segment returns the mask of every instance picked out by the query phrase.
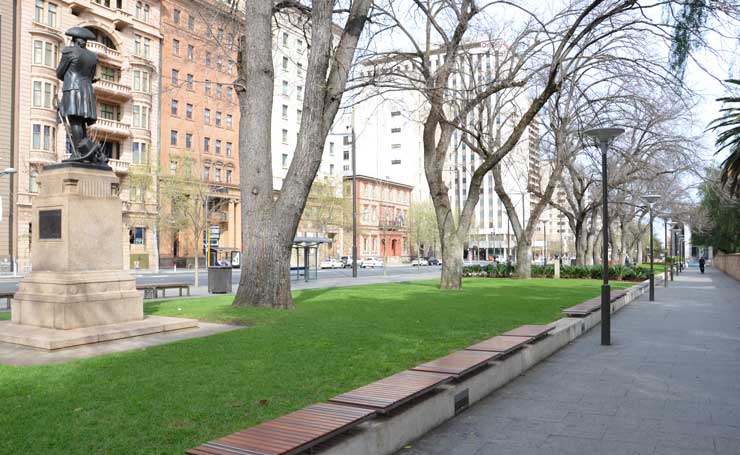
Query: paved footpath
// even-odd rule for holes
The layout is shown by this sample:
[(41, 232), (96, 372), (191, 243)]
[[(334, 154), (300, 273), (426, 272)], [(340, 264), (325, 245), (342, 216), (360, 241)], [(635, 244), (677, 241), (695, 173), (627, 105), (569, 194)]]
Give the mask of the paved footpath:
[(696, 269), (687, 270), (666, 288), (657, 287), (655, 302), (649, 302), (647, 294), (612, 317), (612, 346), (602, 348), (598, 326), (525, 374), (401, 451), (398, 455), (456, 455), (601, 454), (608, 455), (639, 454), (668, 455), (740, 454), (740, 283), (710, 267), (704, 276)]

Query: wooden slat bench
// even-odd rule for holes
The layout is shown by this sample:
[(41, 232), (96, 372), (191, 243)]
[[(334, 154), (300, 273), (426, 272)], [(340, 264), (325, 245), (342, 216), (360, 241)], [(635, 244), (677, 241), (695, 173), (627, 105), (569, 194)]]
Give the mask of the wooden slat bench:
[(171, 283), (161, 283), (141, 284), (137, 284), (137, 290), (144, 290), (144, 299), (158, 298), (160, 289), (162, 292), (161, 297), (165, 297), (167, 289), (177, 289), (179, 292), (179, 296), (183, 296), (183, 291), (184, 289), (189, 297), (190, 295), (190, 286), (188, 283), (180, 282), (175, 282)]
[(476, 370), (487, 366), (490, 362), (502, 354), (499, 352), (488, 352), (463, 350), (417, 366), (411, 369), (417, 371), (424, 371), (454, 375), (456, 379), (468, 374)]
[(371, 409), (326, 403), (328, 404), (316, 404), (256, 426), (204, 444), (184, 452), (188, 455), (291, 455), (300, 453), (332, 437), (351, 429), (373, 416), (377, 412)]
[(10, 302), (13, 297), (14, 297), (15, 291), (3, 291), (5, 292), (0, 292), (0, 299), (4, 299), (4, 306), (0, 304), (0, 310), (6, 310), (10, 309)]
[(432, 391), (437, 387), (452, 379), (452, 375), (445, 373), (435, 373), (423, 371), (405, 371), (332, 398), (329, 402), (374, 408), (384, 414)]
[[(588, 300), (582, 303), (566, 309), (562, 310), (563, 313), (571, 317), (583, 317), (601, 308), (601, 295)], [(610, 291), (610, 302), (612, 303), (626, 295), (626, 291), (621, 290)]]
[(527, 342), (529, 343), (533, 343), (540, 340), (548, 335), (555, 327), (548, 325), (524, 325), (506, 332), (502, 335), (507, 336), (526, 337), (532, 339)]
[(525, 346), (530, 341), (530, 337), (512, 336), (497, 336), (465, 348), (469, 351), (480, 351), (497, 353), (499, 356), (507, 355)]

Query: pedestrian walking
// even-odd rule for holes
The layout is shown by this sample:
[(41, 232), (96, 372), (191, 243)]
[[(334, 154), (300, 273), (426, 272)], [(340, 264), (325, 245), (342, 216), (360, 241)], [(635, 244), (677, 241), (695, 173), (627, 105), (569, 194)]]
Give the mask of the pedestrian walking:
[(700, 271), (703, 275), (705, 271), (705, 258), (703, 257), (702, 256), (699, 260), (699, 265)]

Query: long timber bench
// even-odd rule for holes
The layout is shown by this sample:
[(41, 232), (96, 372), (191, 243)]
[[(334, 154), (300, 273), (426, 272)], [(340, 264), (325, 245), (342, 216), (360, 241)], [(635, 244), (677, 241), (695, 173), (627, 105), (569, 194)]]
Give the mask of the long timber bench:
[(188, 283), (180, 282), (174, 282), (172, 283), (162, 283), (140, 284), (136, 286), (137, 290), (144, 290), (144, 299), (150, 299), (159, 298), (159, 291), (161, 291), (161, 297), (165, 297), (167, 289), (177, 289), (179, 292), (179, 296), (183, 296), (183, 291), (184, 289), (189, 297), (190, 295), (190, 286)]

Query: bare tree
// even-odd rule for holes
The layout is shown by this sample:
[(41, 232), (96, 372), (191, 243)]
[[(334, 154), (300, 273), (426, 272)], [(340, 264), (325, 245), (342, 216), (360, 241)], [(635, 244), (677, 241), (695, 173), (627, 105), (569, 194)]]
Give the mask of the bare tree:
[[(378, 58), (372, 76), (381, 80), (387, 88), (395, 90), (415, 90), (421, 94), (427, 107), (423, 123), (424, 168), (435, 210), (441, 240), (443, 263), (440, 287), (448, 289), (461, 288), (462, 256), (464, 241), (469, 231), (485, 175), (514, 148), (549, 98), (562, 87), (564, 63), (579, 56), (593, 43), (620, 32), (631, 23), (618, 20), (620, 16), (636, 7), (637, 1), (580, 1), (569, 4), (566, 10), (557, 12), (550, 21), (542, 21), (537, 14), (527, 11), (531, 19), (522, 32), (507, 40), (508, 48), (504, 51), (498, 38), (490, 29), (495, 8), (504, 8), (509, 2), (489, 2), (440, 0), (424, 2), (417, 0), (412, 2), (412, 10), (396, 11), (392, 2), (381, 8), (400, 38), (407, 40), (409, 51), (381, 53), (382, 58)], [(479, 148), (477, 161), (470, 170), (471, 178), (459, 216), (455, 215), (444, 173), (454, 131), (465, 134), (479, 107), (488, 103), (489, 98), (512, 92), (523, 87), (531, 88), (527, 103), (497, 147), (487, 152)], [(494, 54), (497, 60), (490, 74), (471, 72), (473, 57), (472, 49), (479, 46), (470, 36), (488, 34), (487, 44), (500, 50)], [(423, 37), (416, 36), (415, 28), (423, 30)], [(413, 25), (408, 18), (421, 18)], [(452, 82), (456, 79), (462, 82), (457, 87)]]
[[(233, 306), (266, 306), (278, 308), (292, 308), (290, 278), (290, 249), (313, 181), (319, 168), (326, 138), (339, 108), (360, 37), (366, 24), (371, 0), (354, 0), (345, 7), (332, 0), (311, 1), (310, 7), (300, 2), (246, 1), (244, 10), (245, 20), (239, 46), (237, 90), (241, 114), (239, 147), (242, 205), (241, 215), (245, 226), (242, 235), (244, 257), (239, 284)], [(276, 14), (286, 21), (296, 16), (302, 20), (310, 43), (302, 115), (295, 152), (279, 194), (275, 196), (273, 189), (271, 146), (272, 111), (275, 73), (273, 65), (272, 41), (278, 22), (273, 20)], [(334, 20), (344, 23), (343, 27), (335, 26)]]
[(210, 229), (210, 219), (213, 214), (222, 210), (228, 199), (213, 196), (211, 186), (200, 178), (200, 169), (195, 161), (185, 153), (181, 156), (172, 156), (177, 159), (177, 166), (171, 169), (170, 174), (161, 177), (160, 183), (160, 203), (162, 212), (160, 216), (163, 229), (176, 236), (183, 232), (189, 233), (194, 255), (194, 286), (199, 286), (199, 250), (202, 246), (201, 242), (205, 242), (204, 233)]

